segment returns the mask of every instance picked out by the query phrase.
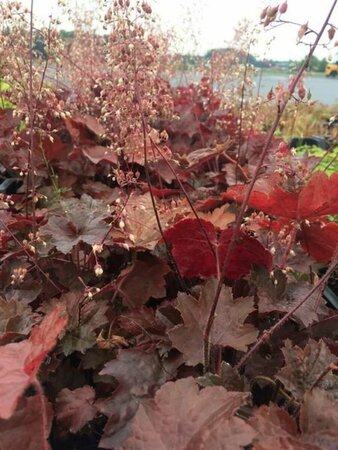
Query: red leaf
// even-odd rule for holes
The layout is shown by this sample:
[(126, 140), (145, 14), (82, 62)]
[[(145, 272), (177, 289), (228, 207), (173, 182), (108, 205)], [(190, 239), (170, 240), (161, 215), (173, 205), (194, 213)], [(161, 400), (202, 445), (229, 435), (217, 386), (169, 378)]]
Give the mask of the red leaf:
[(133, 308), (129, 311), (127, 311), (119, 317), (118, 323), (122, 330), (133, 336), (144, 335), (153, 342), (156, 338), (159, 339), (163, 338), (166, 333), (164, 324), (156, 317), (153, 309), (142, 306), (137, 308)]
[(56, 416), (58, 421), (73, 433), (78, 432), (84, 425), (95, 417), (97, 410), (93, 405), (95, 398), (95, 390), (90, 386), (86, 385), (72, 391), (67, 388), (62, 389), (58, 395), (56, 401)]
[[(285, 191), (279, 187), (275, 187), (271, 192), (262, 192), (255, 190), (251, 193), (248, 204), (253, 208), (274, 216), (285, 217), (293, 220), (297, 215), (298, 196), (297, 193), (289, 192)], [(240, 203), (244, 200), (246, 185), (237, 185), (229, 188), (223, 195), (224, 198), (234, 200)]]
[(43, 320), (40, 325), (36, 326), (32, 329), (29, 341), (31, 345), (31, 350), (29, 356), (25, 361), (25, 371), (31, 378), (35, 377), (42, 362), (49, 352), (56, 344), (58, 336), (66, 327), (68, 319), (65, 310), (61, 305), (57, 305)]
[[(160, 189), (152, 186), (151, 190), (153, 195), (158, 198), (165, 198), (171, 196), (180, 194), (180, 190), (176, 189), (166, 188), (162, 188)], [(149, 192), (149, 187), (147, 183), (140, 182), (139, 185), (142, 190), (142, 194), (143, 193)]]
[(38, 371), (43, 360), (56, 343), (58, 335), (64, 330), (67, 322), (63, 308), (57, 306), (49, 315), (45, 317), (41, 323), (33, 328), (29, 339), (21, 342), (8, 344), (0, 347), (0, 418), (10, 418), (16, 407), (18, 400), (25, 390), (34, 379)]
[(25, 360), (29, 357), (31, 349), (30, 341), (26, 340), (19, 343), (11, 343), (0, 347), (0, 418), (7, 419), (11, 417), (14, 412), (19, 399), (29, 384), (31, 380), (25, 369)]
[(298, 211), (298, 219), (314, 219), (324, 215), (333, 214), (338, 213), (338, 173), (334, 173), (329, 177), (323, 172), (318, 171), (314, 173), (309, 181), (301, 190), (299, 194)]
[(204, 230), (204, 234), (196, 219), (185, 219), (180, 221), (170, 228), (164, 231), (165, 239), (173, 246), (173, 254), (179, 270), (182, 275), (188, 278), (192, 278), (196, 276), (209, 277), (214, 276), (217, 271), (216, 260), (207, 242), (205, 235), (207, 235), (209, 240), (214, 248), (216, 245), (216, 234), (214, 226), (210, 222), (200, 220)]
[(137, 258), (132, 265), (129, 266), (121, 272), (116, 281), (120, 291), (124, 298), (127, 305), (136, 307), (145, 304), (151, 297), (156, 299), (165, 297), (166, 293), (166, 287), (165, 276), (170, 270), (170, 269), (166, 262), (150, 254), (144, 253), (139, 253)]
[(222, 198), (216, 197), (209, 197), (203, 200), (197, 200), (195, 206), (197, 211), (206, 212), (208, 212), (212, 210), (221, 206), (224, 202)]
[(65, 120), (65, 124), (72, 138), (79, 144), (89, 145), (93, 145), (97, 139), (99, 137), (105, 134), (105, 131), (96, 118), (86, 115), (82, 117), (73, 117)]
[(164, 383), (167, 375), (157, 353), (145, 353), (132, 348), (127, 350), (119, 350), (116, 359), (107, 362), (99, 375), (112, 376), (118, 381), (118, 386), (113, 392), (111, 397), (98, 402), (97, 400), (96, 405), (100, 412), (107, 416), (108, 420), (104, 428), (104, 432), (98, 448), (116, 448), (121, 449), (120, 445), (129, 433), (131, 421), (138, 408), (140, 399), (148, 397), (153, 394), (155, 389)]
[(173, 182), (176, 178), (172, 171), (174, 171), (179, 178), (183, 181), (187, 181), (189, 175), (180, 167), (179, 163), (172, 159), (168, 160), (159, 159), (159, 160), (153, 162), (153, 168), (157, 173), (165, 182), (169, 184)]
[(50, 137), (41, 138), (41, 142), (40, 145), (43, 149), (44, 154), (45, 158), (49, 161), (67, 159), (71, 147), (68, 143), (64, 143), (59, 136), (55, 134), (53, 137), (53, 142), (48, 138)]
[(317, 388), (307, 392), (304, 397), (304, 403), (301, 408), (300, 419), (300, 423), (301, 429), (304, 434), (303, 440), (316, 447), (314, 449), (323, 450), (336, 450), (338, 441), (338, 430), (337, 426), (338, 420), (338, 401), (333, 396), (321, 389)]
[(285, 411), (274, 404), (268, 405), (270, 406), (262, 405), (248, 421), (249, 423), (258, 434), (254, 442), (254, 450), (317, 450), (302, 442), (298, 434), (296, 421)]
[(113, 150), (103, 146), (97, 145), (93, 145), (91, 146), (86, 146), (81, 149), (83, 155), (90, 161), (95, 164), (102, 162), (106, 162), (110, 163), (114, 165), (118, 165), (118, 156)]
[(330, 261), (338, 245), (338, 225), (332, 221), (327, 223), (311, 223), (310, 226), (303, 224), (300, 231), (296, 234), (304, 250), (318, 262), (323, 263)]
[[(271, 177), (265, 180), (267, 184), (263, 188), (256, 186), (250, 196), (248, 204), (255, 209), (263, 211), (274, 216), (298, 220), (312, 220), (325, 215), (338, 213), (338, 174), (336, 173), (329, 177), (323, 172), (317, 172), (314, 173), (308, 182), (301, 188), (298, 191), (292, 192), (287, 191), (276, 185), (276, 178)], [(238, 185), (229, 188), (223, 195), (224, 198), (242, 202), (244, 198), (247, 187), (246, 185)]]
[(210, 387), (200, 390), (192, 377), (172, 382), (168, 382), (157, 392), (154, 399), (142, 401), (133, 422), (131, 435), (119, 449), (124, 450), (197, 450), (210, 449), (239, 450), (250, 444), (255, 435), (252, 428), (242, 420), (234, 416), (237, 409), (246, 402), (248, 394), (236, 392), (228, 392), (222, 387), (218, 386)]
[(14, 413), (11, 418), (6, 420), (0, 419), (0, 448), (3, 450), (45, 450), (50, 449), (47, 439), (51, 428), (53, 414), (51, 404), (47, 403), (46, 399), (44, 398), (47, 420), (46, 429), (41, 428), (43, 423), (42, 418), (41, 402), (39, 396), (35, 396), (21, 399)]
[(251, 426), (258, 433), (254, 441), (254, 450), (336, 450), (338, 439), (337, 423), (338, 419), (338, 402), (331, 395), (320, 389), (313, 389), (305, 393), (304, 402), (300, 410), (300, 426), (302, 434), (298, 433), (296, 421), (285, 411), (273, 404), (261, 406), (248, 421)]
[[(214, 148), (202, 148), (191, 152), (186, 156), (187, 162), (188, 160), (189, 165), (187, 169), (189, 171), (195, 170), (210, 160), (214, 159), (228, 149), (230, 145), (228, 143), (223, 145), (219, 145)], [(206, 127), (204, 131), (207, 131)]]
[[(225, 258), (230, 241), (233, 235), (233, 229), (227, 229), (217, 232), (212, 223), (202, 219), (199, 221), (196, 219), (185, 219), (178, 222), (173, 226), (165, 231), (165, 238), (173, 247), (173, 254), (179, 270), (182, 275), (187, 278), (191, 278), (199, 276), (205, 278), (217, 276), (218, 270), (216, 256), (221, 267)], [(225, 276), (230, 279), (237, 279), (249, 273), (251, 269), (254, 265), (261, 265), (270, 269), (272, 264), (272, 259), (270, 253), (254, 238), (250, 237), (244, 233), (240, 232)], [(212, 251), (206, 238), (206, 234), (214, 250)], [(201, 227), (203, 227), (205, 234)]]

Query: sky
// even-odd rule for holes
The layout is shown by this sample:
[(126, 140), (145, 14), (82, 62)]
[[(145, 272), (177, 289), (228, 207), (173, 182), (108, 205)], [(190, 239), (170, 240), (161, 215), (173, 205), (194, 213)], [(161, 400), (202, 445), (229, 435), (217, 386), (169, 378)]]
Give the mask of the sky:
[[(271, 5), (276, 6), (279, 2), (271, 0), (148, 0), (163, 30), (174, 30), (178, 37), (175, 47), (182, 53), (194, 53), (203, 54), (210, 49), (230, 46), (234, 36), (234, 29), (241, 20), (247, 19), (254, 25), (258, 25), (260, 13), (265, 6)], [(307, 54), (308, 48), (303, 45), (297, 45), (297, 36), (298, 26), (287, 24), (269, 31), (262, 30), (259, 42), (252, 50), (256, 57), (284, 60), (293, 59), (301, 59)], [(334, 0), (288, 0), (288, 11), (284, 16), (285, 20), (297, 22), (302, 24), (308, 22), (310, 27), (315, 30), (319, 30)], [(60, 11), (57, 6), (59, 0), (34, 0), (34, 9), (37, 19), (47, 19), (50, 14), (59, 15), (65, 28), (69, 27), (65, 15), (60, 17)], [(338, 52), (338, 46), (336, 49), (330, 50), (319, 47), (315, 54), (321, 58), (335, 57)], [(95, 3), (93, 0), (67, 0), (81, 9), (92, 8)], [(336, 6), (331, 22), (338, 26), (338, 6)], [(23, 0), (24, 4), (29, 5), (31, 0)], [(325, 34), (324, 42), (328, 42)], [(338, 40), (338, 31), (335, 40)]]

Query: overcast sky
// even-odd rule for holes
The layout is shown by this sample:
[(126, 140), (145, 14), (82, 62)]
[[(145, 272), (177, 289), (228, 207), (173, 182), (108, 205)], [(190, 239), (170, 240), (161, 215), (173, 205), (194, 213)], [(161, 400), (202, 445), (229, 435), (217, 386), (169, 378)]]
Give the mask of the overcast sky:
[[(148, 0), (164, 29), (174, 29), (179, 37), (178, 47), (181, 52), (196, 52), (203, 55), (208, 49), (228, 46), (234, 35), (234, 28), (240, 20), (247, 19), (258, 25), (260, 13), (264, 6), (278, 4), (279, 2), (267, 0)], [(253, 51), (257, 56), (283, 60), (303, 58), (307, 51), (307, 46), (297, 45), (297, 26), (284, 25), (270, 31), (264, 32), (260, 42)], [(283, 16), (287, 20), (303, 23), (308, 21), (311, 28), (318, 31), (332, 3), (332, 0), (288, 0), (288, 12)], [(57, 0), (34, 0), (35, 13), (38, 18), (47, 18), (50, 13), (58, 14)], [(70, 0), (79, 7), (93, 8), (95, 2), (91, 0)], [(338, 47), (330, 52), (326, 49), (318, 49), (316, 55), (320, 57), (328, 57), (329, 53), (336, 55)], [(331, 21), (338, 26), (338, 8), (337, 6)], [(63, 23), (67, 27), (65, 16), (62, 16)], [(24, 4), (30, 4), (30, 0), (24, 0)], [(271, 41), (272, 38), (273, 42), (267, 47), (267, 41)], [(323, 42), (327, 42), (326, 35)], [(338, 40), (338, 34), (334, 40)]]

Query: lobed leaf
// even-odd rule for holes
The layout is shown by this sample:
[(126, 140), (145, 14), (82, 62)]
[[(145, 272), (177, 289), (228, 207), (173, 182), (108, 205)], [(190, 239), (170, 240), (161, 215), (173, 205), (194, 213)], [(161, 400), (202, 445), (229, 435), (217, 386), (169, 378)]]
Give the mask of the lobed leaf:
[(152, 255), (143, 254), (139, 254), (137, 259), (128, 267), (121, 272), (116, 281), (117, 285), (119, 286), (119, 290), (124, 297), (127, 305), (135, 307), (144, 305), (151, 297), (157, 299), (166, 296), (166, 282), (164, 277), (170, 270), (169, 266), (162, 260)]
[[(319, 379), (324, 370), (332, 363), (337, 360), (336, 356), (331, 353), (327, 345), (321, 340), (317, 342), (311, 339), (307, 343), (304, 349), (292, 344), (290, 340), (286, 340), (284, 348), (282, 350), (285, 360), (285, 366), (280, 370), (276, 376), (292, 394), (298, 400), (302, 400), (304, 395), (307, 390), (312, 388)], [(319, 387), (332, 392), (338, 395), (338, 377), (329, 371), (319, 382)]]
[[(249, 198), (248, 204), (254, 208), (277, 217), (282, 217), (301, 221), (306, 219), (312, 221), (318, 218), (326, 215), (338, 213), (338, 174), (334, 174), (329, 177), (325, 172), (316, 171), (311, 177), (305, 185), (296, 191), (287, 191), (276, 184), (276, 180), (273, 176), (267, 179), (267, 183), (264, 187), (264, 190), (254, 189)], [(247, 188), (245, 185), (236, 185), (228, 189), (222, 196), (227, 199), (232, 199), (238, 202), (242, 202)]]
[(103, 203), (93, 199), (89, 196), (85, 194), (79, 199), (69, 199), (61, 202), (62, 212), (58, 213), (49, 217), (48, 223), (41, 228), (41, 235), (48, 236), (51, 243), (60, 251), (65, 254), (69, 253), (76, 244), (83, 242), (92, 245), (96, 243), (100, 243), (109, 231), (109, 225), (104, 221), (109, 215), (106, 207)]
[[(187, 278), (199, 277), (206, 278), (216, 276), (221, 271), (233, 233), (233, 229), (225, 229), (218, 232), (213, 224), (203, 219), (183, 219), (171, 227), (164, 231), (165, 239), (172, 245), (172, 252), (181, 275)], [(226, 277), (230, 279), (237, 279), (248, 274), (254, 265), (261, 265), (271, 270), (272, 260), (271, 255), (262, 245), (258, 240), (245, 234), (244, 232), (240, 232), (237, 239), (226, 273)]]
[(56, 399), (56, 417), (59, 423), (61, 424), (72, 433), (77, 433), (84, 425), (95, 417), (97, 410), (94, 406), (95, 396), (96, 396), (95, 391), (91, 386), (87, 385), (71, 391), (67, 388), (62, 389), (59, 393)]
[(298, 432), (297, 423), (286, 411), (273, 404), (261, 406), (248, 421), (250, 425), (257, 433), (254, 442), (253, 450), (337, 450), (338, 434), (337, 426), (338, 420), (338, 401), (333, 399), (330, 394), (320, 389), (314, 389), (306, 392), (303, 403), (300, 410), (300, 425), (301, 433)]
[[(195, 365), (203, 362), (204, 332), (215, 295), (217, 285), (217, 281), (214, 279), (207, 281), (202, 288), (198, 301), (191, 295), (180, 293), (178, 297), (178, 310), (180, 311), (183, 321), (183, 325), (178, 325), (169, 331), (169, 335), (174, 347), (183, 352), (187, 365)], [(234, 300), (230, 288), (223, 285), (215, 314), (213, 326), (211, 331), (210, 340), (213, 345), (228, 346), (240, 351), (246, 351), (249, 345), (256, 341), (258, 331), (253, 325), (244, 323), (248, 316), (254, 309), (254, 303), (252, 298), (241, 298)]]
[(111, 397), (96, 403), (97, 408), (108, 417), (100, 443), (100, 447), (110, 449), (113, 447), (121, 448), (118, 446), (129, 436), (132, 418), (133, 418), (138, 408), (140, 399), (148, 397), (153, 393), (154, 389), (164, 383), (166, 375), (162, 366), (156, 353), (145, 353), (132, 348), (125, 350), (119, 350), (116, 359), (108, 362), (101, 371), (99, 375), (109, 376), (113, 377), (118, 381), (118, 386)]
[(154, 399), (142, 401), (134, 419), (131, 430), (131, 436), (120, 446), (121, 450), (202, 450), (206, 448), (224, 450), (239, 450), (250, 444), (255, 435), (252, 427), (234, 415), (238, 408), (246, 402), (248, 394), (236, 392), (227, 392), (224, 388), (216, 386), (199, 390), (198, 386), (192, 377), (166, 383), (156, 394)]

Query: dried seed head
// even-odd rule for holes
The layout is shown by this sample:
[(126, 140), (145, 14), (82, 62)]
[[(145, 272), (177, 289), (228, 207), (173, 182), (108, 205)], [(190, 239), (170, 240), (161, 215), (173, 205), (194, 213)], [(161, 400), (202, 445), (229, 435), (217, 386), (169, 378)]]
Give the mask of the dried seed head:
[(299, 41), (303, 38), (305, 34), (308, 29), (308, 23), (301, 25), (301, 27), (299, 28), (297, 36)]
[(332, 40), (334, 38), (336, 30), (333, 26), (331, 26), (328, 31), (328, 36), (329, 40)]
[(263, 20), (266, 18), (267, 11), (268, 7), (265, 7), (262, 11), (260, 15), (260, 19)]
[(141, 6), (142, 6), (143, 11), (147, 14), (151, 14), (152, 13), (152, 9), (151, 9), (150, 5), (147, 4), (149, 3), (143, 2)]
[(94, 253), (101, 253), (103, 250), (103, 245), (101, 244), (93, 244), (92, 248)]
[(279, 7), (279, 13), (282, 14), (286, 13), (286, 12), (288, 8), (288, 6), (287, 1), (283, 2)]
[(95, 275), (98, 277), (102, 276), (103, 272), (103, 269), (101, 265), (100, 264), (96, 264), (94, 268)]

